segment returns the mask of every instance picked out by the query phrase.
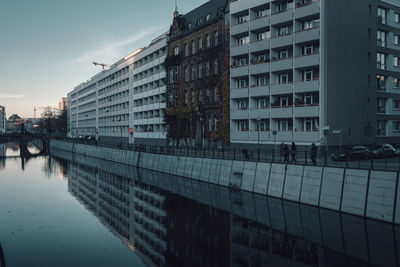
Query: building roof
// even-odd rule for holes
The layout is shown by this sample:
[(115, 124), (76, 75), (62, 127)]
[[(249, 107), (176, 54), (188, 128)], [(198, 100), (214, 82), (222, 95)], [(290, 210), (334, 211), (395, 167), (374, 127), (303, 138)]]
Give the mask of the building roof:
[(188, 13), (183, 15), (178, 15), (177, 19), (181, 25), (181, 35), (185, 35), (198, 30), (216, 19), (223, 16), (226, 4), (227, 4), (227, 0), (211, 0), (206, 3), (194, 9)]

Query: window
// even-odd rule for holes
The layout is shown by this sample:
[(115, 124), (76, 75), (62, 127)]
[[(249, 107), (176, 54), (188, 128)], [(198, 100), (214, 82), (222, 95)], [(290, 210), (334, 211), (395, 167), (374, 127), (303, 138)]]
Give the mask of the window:
[(386, 121), (377, 121), (377, 134), (378, 136), (382, 136), (386, 135)]
[(400, 67), (400, 57), (396, 56), (394, 56), (394, 66), (396, 67)]
[(210, 61), (207, 61), (206, 64), (206, 75), (207, 77), (210, 76)]
[(206, 47), (209, 48), (211, 47), (211, 42), (210, 35), (208, 34), (206, 34)]
[(211, 91), (208, 87), (206, 90), (206, 102), (209, 102), (210, 101)]
[(175, 46), (173, 49), (174, 56), (180, 55), (179, 54), (179, 46)]
[(393, 121), (393, 131), (400, 131), (400, 121)]
[(242, 15), (241, 14), (238, 18), (238, 23), (241, 24), (239, 23), (243, 23), (247, 21), (248, 21), (248, 15), (246, 14)]
[(213, 71), (214, 69), (214, 75), (217, 75), (219, 71), (218, 64), (218, 59), (215, 59), (214, 62), (214, 66)]
[(201, 79), (202, 77), (202, 72), (203, 68), (202, 63), (199, 63), (198, 66), (198, 78)]
[(198, 50), (201, 50), (203, 47), (203, 42), (202, 37), (199, 37), (198, 40)]
[(215, 30), (214, 33), (214, 46), (218, 46), (219, 44), (219, 34), (217, 30)]
[(259, 86), (263, 86), (268, 84), (268, 78), (265, 74), (265, 77), (263, 74), (262, 76), (258, 76), (257, 79), (257, 85)]
[(191, 79), (194, 80), (196, 79), (196, 67), (193, 65), (191, 65)]
[(287, 35), (289, 34), (289, 26), (282, 26), (278, 28), (278, 36)]
[(240, 99), (238, 102), (238, 109), (242, 110), (246, 110), (248, 107), (248, 99)]
[(386, 77), (381, 75), (377, 75), (377, 90), (380, 91), (386, 91)]
[(184, 46), (184, 53), (185, 57), (189, 56), (189, 52), (188, 43), (185, 43)]
[(185, 91), (184, 96), (184, 102), (186, 106), (188, 103), (188, 93), (189, 92)]
[(308, 81), (312, 80), (313, 76), (313, 72), (312, 69), (307, 69), (303, 71), (303, 81)]
[(265, 32), (261, 32), (257, 33), (257, 40), (262, 40), (269, 39), (271, 35), (270, 36), (270, 31), (263, 31)]
[(172, 67), (169, 71), (169, 82), (170, 84), (174, 83), (174, 71)]
[(256, 129), (254, 130), (259, 131), (269, 131), (269, 124), (267, 120), (265, 119), (260, 119), (262, 120), (257, 120), (256, 123)]
[(218, 103), (219, 97), (218, 90), (217, 86), (215, 89), (214, 87), (214, 102), (217, 103)]
[(386, 68), (386, 55), (382, 53), (377, 53), (377, 68), (380, 69), (385, 70)]
[(278, 77), (278, 83), (281, 84), (285, 84), (289, 82), (289, 74), (287, 73), (281, 73), (283, 74), (279, 74)]
[(192, 55), (195, 54), (195, 43), (193, 39), (191, 42), (191, 53)]
[(287, 2), (283, 2), (281, 3), (277, 3), (277, 12), (282, 12), (287, 10), (288, 8), (288, 4)]
[(282, 50), (280, 51), (279, 52), (279, 59), (285, 59), (289, 57), (289, 51), (287, 50)]
[(381, 7), (378, 7), (378, 22), (384, 24), (386, 24), (387, 20), (387, 10)]
[(303, 55), (309, 55), (319, 53), (319, 44), (317, 43), (313, 44), (307, 44), (302, 47), (302, 51)]
[(382, 47), (386, 47), (386, 39), (387, 33), (384, 31), (378, 30), (377, 33), (377, 45)]
[(206, 16), (205, 20), (206, 22), (210, 20), (211, 15), (209, 12)]
[(298, 5), (299, 6), (306, 5), (312, 3), (312, 0), (298, 0), (297, 6)]
[(237, 64), (240, 66), (243, 66), (248, 64), (247, 61), (247, 57), (242, 57), (237, 60)]
[(269, 9), (265, 8), (267, 9), (262, 9), (257, 11), (257, 18), (261, 18), (267, 16), (268, 14)]
[(400, 78), (394, 78), (393, 81), (393, 88), (396, 89), (400, 89)]
[(238, 123), (238, 131), (248, 131), (249, 129), (249, 124), (248, 120), (239, 120)]
[(248, 80), (246, 79), (240, 79), (238, 82), (238, 87), (241, 88), (247, 88), (248, 86)]
[(317, 20), (304, 21), (302, 25), (302, 30), (307, 30), (312, 29), (318, 27), (319, 27), (320, 24), (320, 20), (319, 19)]
[(384, 98), (377, 98), (377, 112), (380, 113), (386, 113), (386, 99)]
[(396, 45), (400, 45), (400, 35), (396, 35), (395, 33), (394, 38), (394, 44)]
[(185, 65), (184, 70), (184, 78), (185, 82), (189, 81), (189, 72), (187, 67)]
[(269, 102), (268, 104), (267, 98), (257, 98), (257, 108), (259, 109), (263, 109), (268, 108)]
[(248, 44), (249, 40), (249, 36), (242, 36), (244, 37), (239, 37), (238, 41), (238, 45), (244, 45)]
[(395, 13), (394, 23), (395, 22), (396, 23), (400, 23), (400, 13)]
[(199, 103), (202, 104), (203, 102), (203, 92), (200, 88), (199, 95)]
[(399, 110), (400, 108), (400, 100), (396, 99), (394, 99), (393, 102), (393, 109), (395, 110)]
[(278, 131), (291, 131), (293, 128), (293, 120), (291, 119), (281, 119), (277, 121), (278, 127)]
[(191, 91), (191, 103), (194, 104), (195, 98), (195, 91), (193, 88)]

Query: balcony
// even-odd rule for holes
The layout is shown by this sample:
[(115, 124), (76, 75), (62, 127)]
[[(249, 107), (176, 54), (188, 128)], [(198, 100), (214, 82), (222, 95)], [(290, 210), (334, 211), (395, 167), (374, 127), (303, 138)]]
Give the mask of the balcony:
[(293, 83), (289, 82), (291, 83), (276, 84), (272, 84), (270, 89), (272, 94), (285, 94), (292, 93), (293, 91)]
[(256, 118), (265, 119), (269, 119), (270, 111), (270, 109), (268, 108), (259, 108), (257, 109), (251, 109), (249, 114), (251, 119), (258, 119)]
[(270, 114), (271, 112), (271, 118), (288, 118), (293, 116), (293, 110), (292, 106), (282, 106), (284, 107), (278, 106), (280, 107), (271, 105), (271, 109)]
[(293, 63), (293, 59), (291, 58), (287, 58), (285, 59), (280, 59), (271, 61), (271, 71), (276, 72), (274, 71), (279, 71), (291, 69), (293, 68), (292, 63)]
[(284, 142), (288, 142), (293, 140), (293, 132), (291, 131), (277, 131), (277, 135), (275, 136), (271, 136), (271, 139), (277, 142), (281, 142), (280, 141)]
[(319, 104), (313, 104), (311, 105), (296, 105), (294, 111), (295, 118), (296, 117), (304, 118), (309, 117), (319, 117)]
[(287, 10), (272, 14), (271, 17), (271, 25), (281, 24), (285, 22), (287, 22), (293, 20), (293, 9), (287, 9)]
[(249, 140), (249, 131), (245, 131), (231, 130), (230, 136), (232, 141), (245, 141)]
[(248, 54), (249, 50), (249, 45), (247, 44), (243, 44), (245, 45), (241, 45), (231, 46), (231, 56), (236, 56), (246, 54)]
[(245, 22), (237, 24), (232, 25), (231, 28), (231, 35), (236, 35), (241, 33), (248, 32), (249, 28), (249, 23), (250, 22), (246, 21)]
[(301, 31), (296, 32), (295, 35), (295, 42), (298, 43), (302, 43), (320, 39), (320, 27), (315, 27), (313, 28)]
[(251, 20), (250, 25), (250, 30), (254, 30), (265, 27), (266, 25), (270, 25), (270, 16), (264, 16), (264, 17), (253, 19), (255, 20)]
[(265, 40), (261, 40), (253, 41), (250, 46), (250, 52), (257, 52), (267, 50), (270, 48), (270, 39), (263, 39)]
[(320, 10), (320, 2), (321, 1), (317, 0), (309, 4), (302, 5), (298, 5), (296, 8), (295, 17), (297, 19), (307, 17), (315, 14), (319, 14)]
[(249, 113), (248, 109), (231, 109), (231, 119), (236, 120), (248, 119), (248, 115)]
[[(270, 87), (269, 85), (266, 85), (262, 86), (258, 86), (250, 87), (248, 92), (250, 97), (264, 96), (268, 96), (270, 93)], [(232, 95), (232, 92), (231, 93)]]
[(296, 93), (303, 92), (310, 92), (319, 91), (319, 80), (317, 79), (318, 80), (302, 81), (295, 82), (294, 88), (294, 92)]
[(248, 72), (249, 70), (248, 65), (243, 65), (241, 66), (232, 66), (231, 71), (231, 77), (237, 77), (248, 76)]
[(271, 48), (275, 48), (279, 47), (288, 46), (292, 44), (293, 42), (293, 35), (294, 34), (290, 33), (285, 35), (280, 35), (272, 38), (271, 41)]
[(251, 64), (249, 68), (249, 71), (250, 75), (258, 74), (263, 73), (268, 73), (270, 70), (270, 64), (271, 63), (263, 61), (265, 62), (255, 63)]
[(255, 141), (259, 141), (261, 143), (263, 141), (269, 141), (272, 137), (273, 136), (269, 130), (263, 130), (259, 131), (255, 130), (251, 130), (249, 133), (249, 136), (250, 140)]
[(384, 136), (388, 136), (387, 135), (386, 129), (377, 129), (376, 135), (380, 137)]
[(249, 94), (249, 92), (248, 88), (240, 88), (238, 89), (231, 89), (230, 97), (233, 99), (238, 98), (247, 98)]
[(295, 68), (302, 68), (306, 67), (315, 66), (319, 65), (320, 58), (318, 53), (315, 54), (306, 55), (300, 56), (295, 58), (294, 65)]
[(378, 105), (377, 109), (377, 113), (380, 114), (386, 114), (387, 110), (386, 111), (386, 107), (379, 107)]

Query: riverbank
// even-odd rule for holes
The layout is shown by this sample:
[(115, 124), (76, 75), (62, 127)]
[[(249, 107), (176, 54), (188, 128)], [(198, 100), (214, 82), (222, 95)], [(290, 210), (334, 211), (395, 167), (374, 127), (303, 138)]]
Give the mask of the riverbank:
[(273, 163), (240, 161), (156, 154), (87, 145), (55, 140), (51, 140), (50, 149), (56, 149), (136, 167), (147, 169), (209, 183), (228, 187), (234, 190), (242, 190), (292, 201), (323, 208), (397, 224), (400, 224), (400, 198), (398, 182), (399, 178), (398, 172), (354, 169), (350, 168), (309, 166)]

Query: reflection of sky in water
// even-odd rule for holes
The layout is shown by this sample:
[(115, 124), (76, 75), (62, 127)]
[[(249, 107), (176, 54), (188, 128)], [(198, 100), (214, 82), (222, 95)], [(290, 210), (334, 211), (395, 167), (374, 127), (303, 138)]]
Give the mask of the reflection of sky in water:
[(49, 163), (47, 158), (35, 158), (28, 161), (25, 166), (25, 171), (21, 170), (21, 159), (11, 159), (6, 161), (6, 168), (0, 172), (0, 240), (6, 258), (7, 266), (15, 266), (19, 267), (30, 266), (141, 266), (141, 260), (132, 252), (100, 222), (98, 218), (90, 213), (73, 197), (68, 192), (68, 182), (64, 179), (59, 179), (57, 172), (44, 172)]

